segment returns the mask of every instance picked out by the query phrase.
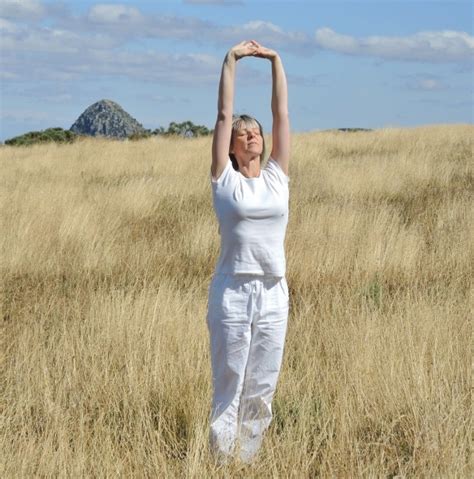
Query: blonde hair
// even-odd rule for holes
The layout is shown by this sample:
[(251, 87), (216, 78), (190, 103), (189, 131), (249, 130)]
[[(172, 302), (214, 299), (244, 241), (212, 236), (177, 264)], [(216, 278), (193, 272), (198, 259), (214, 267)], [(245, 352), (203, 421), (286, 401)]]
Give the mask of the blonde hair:
[[(229, 152), (233, 145), (234, 133), (239, 130), (243, 126), (249, 128), (253, 127), (258, 126), (263, 143), (263, 147), (262, 152), (260, 156), (260, 164), (262, 165), (264, 160), (265, 154), (265, 142), (262, 125), (261, 126), (260, 122), (250, 115), (243, 114), (241, 115), (234, 115), (232, 123), (232, 131), (230, 143), (229, 148)], [(233, 153), (229, 153), (233, 168), (237, 171), (239, 170), (238, 162)]]

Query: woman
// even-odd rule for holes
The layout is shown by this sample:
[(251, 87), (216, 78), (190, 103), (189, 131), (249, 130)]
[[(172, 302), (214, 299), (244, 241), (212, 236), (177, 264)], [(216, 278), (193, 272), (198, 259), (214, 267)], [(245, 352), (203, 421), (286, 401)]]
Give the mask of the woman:
[[(288, 217), (288, 168), (290, 144), (286, 78), (280, 57), (277, 53), (252, 40), (242, 42), (230, 49), (224, 60), (219, 87), (218, 114), (213, 137), (211, 175), (214, 210), (218, 219), (221, 238), (221, 252), (209, 289), (207, 321), (210, 333), (213, 391), (210, 433), (210, 447), (221, 462), (226, 462), (233, 453), (236, 445), (240, 445), (240, 459), (249, 463), (259, 449), (263, 434), (272, 419), (271, 402), (274, 394), (282, 360), (288, 313), (288, 289), (285, 277), (285, 265), (284, 242)], [(248, 56), (270, 59), (272, 67), (272, 150), (266, 166), (262, 165), (264, 153), (264, 139), (260, 122), (246, 115), (233, 118), (233, 105), (235, 70), (237, 61)]]

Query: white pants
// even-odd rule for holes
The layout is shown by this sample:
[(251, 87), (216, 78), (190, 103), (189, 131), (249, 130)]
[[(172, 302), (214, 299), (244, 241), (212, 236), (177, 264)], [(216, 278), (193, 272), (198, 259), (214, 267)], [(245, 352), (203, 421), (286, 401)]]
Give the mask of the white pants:
[(283, 355), (288, 313), (288, 289), (285, 277), (275, 277), (248, 275), (231, 275), (215, 274), (210, 284), (209, 293), (207, 321), (210, 334), (211, 358), (213, 378), (213, 394), (210, 430), (210, 444), (211, 450), (221, 462), (226, 462), (234, 452), (234, 448), (238, 443), (240, 447), (240, 458), (246, 462), (250, 462), (257, 452), (261, 444), (263, 434), (271, 422), (272, 416), (271, 404), (278, 378)]

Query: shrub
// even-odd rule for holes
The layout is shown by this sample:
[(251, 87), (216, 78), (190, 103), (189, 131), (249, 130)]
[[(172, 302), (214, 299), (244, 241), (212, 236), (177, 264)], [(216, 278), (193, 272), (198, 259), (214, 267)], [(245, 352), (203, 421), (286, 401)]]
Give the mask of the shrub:
[(144, 130), (146, 131), (136, 132), (128, 136), (129, 141), (130, 140), (135, 141), (148, 138), (151, 136), (152, 136), (152, 132), (149, 130)]
[(153, 135), (180, 136), (189, 138), (208, 135), (212, 134), (213, 130), (208, 129), (205, 125), (196, 125), (190, 121), (186, 121), (179, 123), (175, 122), (171, 122), (166, 130), (162, 127), (155, 129), (152, 133)]
[(60, 143), (72, 143), (79, 136), (70, 130), (65, 130), (59, 127), (53, 127), (55, 128), (50, 128), (40, 131), (32, 131), (10, 139), (5, 140), (5, 145), (16, 146), (27, 146), (39, 143), (55, 142)]

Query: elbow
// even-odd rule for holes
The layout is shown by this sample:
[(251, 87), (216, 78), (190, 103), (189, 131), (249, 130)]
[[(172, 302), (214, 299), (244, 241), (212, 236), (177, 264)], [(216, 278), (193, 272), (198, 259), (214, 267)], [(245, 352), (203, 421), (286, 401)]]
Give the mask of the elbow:
[(232, 121), (232, 117), (233, 115), (231, 110), (227, 110), (221, 109), (223, 110), (218, 110), (217, 118), (217, 122), (221, 122), (223, 123), (230, 122)]
[(279, 109), (275, 109), (272, 111), (274, 122), (275, 120), (280, 122), (285, 121), (289, 122), (289, 113), (287, 108), (277, 108)]

